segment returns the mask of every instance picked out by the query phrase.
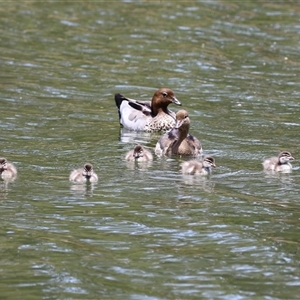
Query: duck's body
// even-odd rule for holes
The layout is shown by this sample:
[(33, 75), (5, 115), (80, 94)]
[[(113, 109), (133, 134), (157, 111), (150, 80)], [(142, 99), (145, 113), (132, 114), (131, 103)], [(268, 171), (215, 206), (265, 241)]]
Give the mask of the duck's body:
[(180, 155), (187, 155), (196, 157), (202, 154), (202, 147), (200, 141), (195, 137), (189, 134), (190, 122), (187, 111), (181, 110), (176, 113), (176, 122), (174, 128), (162, 135), (156, 145), (155, 149), (155, 153), (160, 156), (163, 155), (171, 155), (175, 154)]
[(16, 177), (17, 175), (17, 170), (15, 166), (11, 163), (7, 162), (7, 159), (5, 158), (0, 158), (0, 177), (3, 179), (12, 179)]
[(96, 182), (98, 181), (98, 177), (96, 173), (93, 171), (93, 167), (90, 163), (86, 163), (83, 168), (77, 169), (72, 171), (69, 177), (69, 180), (73, 182), (81, 183), (90, 182)]
[(282, 151), (277, 157), (273, 157), (266, 159), (263, 163), (263, 167), (265, 171), (285, 172), (288, 172), (292, 170), (292, 166), (290, 162), (290, 161), (294, 160), (294, 157), (292, 157), (291, 153), (287, 151)]
[(131, 150), (126, 154), (125, 159), (125, 160), (130, 161), (144, 162), (153, 160), (153, 156), (151, 152), (139, 144), (138, 144)]
[(174, 126), (175, 122), (175, 113), (169, 110), (168, 107), (169, 104), (173, 103), (177, 105), (182, 105), (175, 96), (173, 91), (166, 88), (162, 88), (157, 90), (153, 96), (152, 101), (141, 101), (127, 98), (120, 94), (115, 94), (115, 103), (118, 108), (120, 123), (123, 127), (130, 130), (139, 131), (146, 131), (150, 132), (161, 131), (165, 131), (170, 129)]
[(208, 175), (212, 173), (212, 168), (214, 168), (216, 167), (215, 160), (213, 157), (209, 156), (205, 156), (203, 159), (203, 161), (193, 160), (187, 161), (181, 164), (182, 169), (181, 169), (183, 174), (198, 175)]

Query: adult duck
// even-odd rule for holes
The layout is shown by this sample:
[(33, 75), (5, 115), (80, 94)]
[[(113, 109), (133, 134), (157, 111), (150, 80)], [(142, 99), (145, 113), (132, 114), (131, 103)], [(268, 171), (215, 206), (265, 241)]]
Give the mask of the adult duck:
[(162, 135), (156, 145), (155, 149), (155, 153), (160, 156), (163, 155), (170, 155), (174, 154), (181, 155), (187, 155), (196, 157), (201, 155), (202, 151), (202, 147), (200, 141), (195, 137), (189, 133), (190, 124), (190, 120), (188, 114), (186, 110), (179, 110), (176, 114), (176, 122), (174, 128)]
[(155, 92), (153, 96), (151, 101), (143, 101), (127, 98), (120, 94), (115, 94), (115, 102), (118, 109), (119, 115), (120, 124), (125, 128), (130, 130), (139, 131), (155, 132), (160, 131), (165, 131), (170, 129), (174, 126), (175, 122), (175, 113), (169, 110), (168, 107), (169, 104), (173, 103), (177, 105), (182, 105), (179, 101), (175, 96), (174, 92), (170, 89), (166, 88), (161, 88)]

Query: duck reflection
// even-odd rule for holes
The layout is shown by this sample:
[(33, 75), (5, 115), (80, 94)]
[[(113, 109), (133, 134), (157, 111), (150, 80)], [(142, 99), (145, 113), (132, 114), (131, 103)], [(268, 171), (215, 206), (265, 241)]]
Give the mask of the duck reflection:
[(95, 188), (95, 184), (93, 183), (89, 183), (89, 182), (87, 183), (72, 183), (71, 188), (70, 186), (70, 190), (74, 195), (83, 196), (93, 196), (93, 192)]
[(268, 171), (264, 170), (264, 174), (265, 178), (271, 182), (277, 181), (278, 182), (282, 185), (283, 188), (287, 188), (288, 187), (294, 183), (294, 178), (291, 173), (292, 172), (284, 172)]
[(0, 199), (5, 199), (7, 197), (8, 191), (8, 182), (5, 180), (1, 180), (0, 183)]
[(185, 185), (191, 185), (201, 189), (205, 191), (210, 193), (214, 191), (215, 183), (209, 177), (205, 176), (197, 176), (185, 174), (182, 174), (182, 180)]
[[(127, 143), (134, 144), (135, 144), (138, 139), (140, 142), (141, 143), (146, 143), (150, 140), (156, 135), (155, 133), (145, 132), (131, 131), (127, 129), (123, 128), (121, 128), (120, 131), (120, 141), (127, 144)], [(157, 133), (157, 136), (159, 136), (159, 133)]]
[(152, 161), (126, 161), (126, 165), (128, 169), (133, 170), (147, 171), (152, 165)]

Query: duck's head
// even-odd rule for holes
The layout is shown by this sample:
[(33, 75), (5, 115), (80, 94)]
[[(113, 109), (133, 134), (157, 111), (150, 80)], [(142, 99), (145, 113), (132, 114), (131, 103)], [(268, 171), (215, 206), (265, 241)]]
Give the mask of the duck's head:
[(6, 158), (0, 158), (0, 172), (2, 172), (6, 170), (7, 170), (7, 162)]
[(152, 101), (152, 107), (153, 111), (155, 114), (157, 113), (159, 109), (166, 109), (169, 104), (173, 103), (181, 106), (181, 102), (177, 99), (174, 93), (171, 89), (167, 88), (159, 88), (161, 89), (157, 90), (153, 96)]
[(282, 164), (286, 163), (290, 161), (294, 160), (294, 158), (291, 154), (291, 153), (287, 151), (283, 151), (279, 154), (278, 159), (279, 157), (279, 162)]
[(189, 113), (185, 110), (179, 110), (176, 114), (176, 119), (175, 128), (180, 130), (189, 129), (190, 121), (188, 114)]
[(133, 156), (136, 160), (137, 159), (141, 157), (143, 157), (143, 148), (142, 146), (138, 144), (138, 146), (137, 144), (134, 148)]
[(203, 160), (203, 166), (207, 168), (216, 168), (215, 159), (213, 157), (209, 156), (205, 156)]
[(90, 178), (92, 176), (93, 172), (93, 168), (92, 164), (88, 163), (87, 162), (84, 166), (83, 170), (83, 174), (82, 175), (88, 178)]

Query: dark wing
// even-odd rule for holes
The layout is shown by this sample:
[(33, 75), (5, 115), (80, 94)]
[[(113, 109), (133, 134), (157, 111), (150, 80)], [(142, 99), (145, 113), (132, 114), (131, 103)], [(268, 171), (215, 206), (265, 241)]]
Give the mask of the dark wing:
[(173, 147), (176, 143), (178, 140), (178, 129), (174, 128), (170, 130), (163, 135), (160, 142), (161, 148), (163, 149), (163, 153), (167, 155), (173, 153)]
[(118, 93), (116, 94), (115, 95), (115, 101), (117, 108), (118, 106), (119, 118), (121, 118), (120, 113), (120, 107), (123, 101), (127, 101), (130, 106), (135, 109), (142, 112), (147, 116), (151, 115), (152, 110), (151, 109), (151, 101), (143, 101), (127, 98), (122, 95)]
[(148, 116), (151, 115), (151, 101), (149, 106), (149, 103), (145, 101), (145, 103), (144, 103), (141, 101), (128, 101), (128, 104), (135, 109), (141, 111), (146, 115)]
[(201, 142), (195, 137), (193, 135), (189, 134), (188, 135), (186, 139), (187, 143), (193, 148), (197, 151), (198, 150), (199, 152), (202, 148)]

